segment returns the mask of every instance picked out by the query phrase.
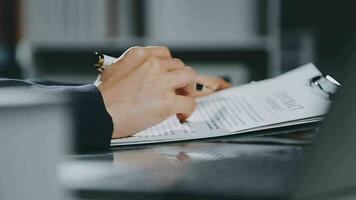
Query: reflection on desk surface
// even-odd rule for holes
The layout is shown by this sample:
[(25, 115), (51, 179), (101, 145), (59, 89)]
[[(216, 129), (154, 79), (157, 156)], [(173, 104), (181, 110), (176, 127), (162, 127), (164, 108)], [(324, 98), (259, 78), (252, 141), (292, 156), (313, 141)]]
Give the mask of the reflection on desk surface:
[(220, 197), (218, 198), (255, 197), (284, 197), (292, 192), (296, 183), (294, 179), (299, 161), (303, 152), (303, 147), (296, 145), (281, 145), (240, 143), (198, 142), (171, 144), (159, 146), (153, 146), (140, 149), (120, 149), (109, 153), (75, 156), (71, 156), (59, 166), (59, 176), (64, 186), (72, 190), (79, 191), (79, 195), (89, 196), (93, 194), (108, 195), (112, 197), (119, 195), (130, 197), (140, 194), (151, 195), (182, 195), (186, 194), (198, 196)]

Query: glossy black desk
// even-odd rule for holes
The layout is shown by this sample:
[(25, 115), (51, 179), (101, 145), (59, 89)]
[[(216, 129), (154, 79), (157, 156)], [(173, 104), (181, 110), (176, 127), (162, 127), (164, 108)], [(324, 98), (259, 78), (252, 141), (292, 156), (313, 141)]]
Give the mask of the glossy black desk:
[(63, 161), (59, 168), (59, 173), (62, 183), (79, 197), (83, 199), (235, 199), (239, 198), (246, 199), (283, 199), (289, 196), (297, 187), (298, 169), (305, 147), (306, 137), (315, 134), (315, 129), (294, 131), (277, 137), (237, 137), (224, 138), (206, 141), (195, 141), (147, 146), (129, 147), (116, 148), (109, 152), (70, 156)]

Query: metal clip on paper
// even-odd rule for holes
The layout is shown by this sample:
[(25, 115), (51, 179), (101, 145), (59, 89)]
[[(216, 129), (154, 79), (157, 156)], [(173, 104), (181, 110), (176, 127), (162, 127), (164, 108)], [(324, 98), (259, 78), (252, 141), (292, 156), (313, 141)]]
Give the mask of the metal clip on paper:
[(340, 83), (330, 76), (329, 75), (323, 76), (325, 75), (321, 75), (313, 78), (309, 82), (312, 87), (316, 87), (318, 88), (324, 93), (328, 96), (329, 100), (333, 100), (333, 97), (337, 90), (341, 85)]

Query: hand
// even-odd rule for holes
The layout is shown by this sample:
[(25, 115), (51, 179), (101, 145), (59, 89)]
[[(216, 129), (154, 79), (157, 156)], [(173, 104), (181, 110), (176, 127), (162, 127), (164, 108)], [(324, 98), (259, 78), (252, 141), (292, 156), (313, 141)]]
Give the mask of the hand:
[[(137, 69), (147, 58), (151, 57), (155, 57), (161, 59), (173, 59), (182, 66), (184, 66), (184, 64), (181, 60), (176, 58), (172, 58), (170, 51), (167, 47), (159, 46), (154, 46), (142, 47), (136, 46), (130, 48), (121, 55), (114, 64), (112, 64), (108, 69), (107, 67), (99, 77), (101, 82), (108, 82), (113, 80), (116, 81), (120, 81), (133, 71)], [(191, 83), (191, 84), (183, 88), (176, 89), (176, 94), (184, 96), (188, 96), (195, 91), (195, 83)], [(177, 114), (177, 118), (181, 121), (184, 121), (188, 118), (186, 116), (181, 114)]]
[(133, 48), (124, 54), (120, 58), (114, 65), (104, 71), (102, 78), (102, 83), (99, 87), (103, 97), (105, 105), (113, 120), (114, 126), (113, 138), (125, 137), (141, 131), (159, 123), (172, 115), (177, 114), (183, 118), (187, 118), (191, 115), (195, 108), (195, 100), (189, 97), (177, 95), (175, 91), (180, 88), (184, 88), (195, 84), (196, 74), (192, 69), (185, 67), (184, 63), (177, 59), (170, 58), (170, 54), (161, 55), (157, 53), (162, 48), (150, 49), (149, 53), (147, 49), (141, 48)]

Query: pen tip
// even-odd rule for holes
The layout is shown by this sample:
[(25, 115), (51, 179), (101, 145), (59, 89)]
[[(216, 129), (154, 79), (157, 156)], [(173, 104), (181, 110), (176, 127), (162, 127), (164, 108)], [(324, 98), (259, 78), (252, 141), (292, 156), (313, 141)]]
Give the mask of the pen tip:
[(199, 83), (197, 83), (196, 86), (196, 90), (198, 91), (202, 91), (204, 89), (204, 85)]

